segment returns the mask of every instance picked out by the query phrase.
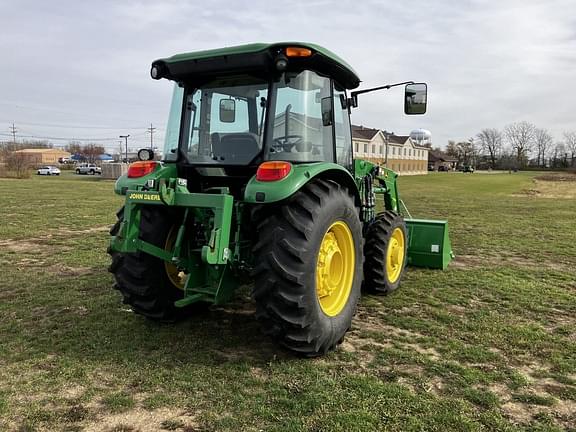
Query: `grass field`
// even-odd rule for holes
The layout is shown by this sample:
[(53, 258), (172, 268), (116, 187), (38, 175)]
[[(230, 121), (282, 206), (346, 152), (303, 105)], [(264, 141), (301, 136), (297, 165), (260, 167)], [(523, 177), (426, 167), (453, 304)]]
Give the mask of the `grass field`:
[(65, 174), (60, 178), (0, 179), (0, 430), (125, 431), (392, 431), (576, 430), (576, 181), (533, 180), (534, 174), (481, 174), (442, 173), (400, 179), (401, 192), (414, 217), (449, 219), (456, 260), (446, 272), (410, 268), (401, 288), (389, 297), (363, 297), (352, 330), (339, 350), (317, 360), (298, 359), (281, 350), (258, 332), (248, 288), (240, 290), (233, 304), (205, 311), (177, 325), (159, 325), (148, 322), (122, 305), (107, 269), (107, 231), (122, 200), (113, 195), (111, 182)]

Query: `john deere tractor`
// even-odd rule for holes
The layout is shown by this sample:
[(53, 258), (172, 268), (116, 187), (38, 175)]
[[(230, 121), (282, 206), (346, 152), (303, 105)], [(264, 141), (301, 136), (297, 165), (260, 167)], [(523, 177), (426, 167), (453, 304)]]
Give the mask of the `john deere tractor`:
[[(363, 285), (367, 293), (386, 294), (399, 287), (407, 263), (444, 269), (450, 260), (450, 245), (445, 222), (404, 219), (394, 171), (353, 157), (350, 114), (362, 93), (405, 84), (405, 114), (423, 114), (426, 110), (426, 84), (409, 82), (353, 92), (361, 82), (355, 71), (337, 55), (317, 45), (305, 43), (255, 44), (181, 54), (152, 62), (151, 78), (175, 81), (162, 160), (156, 162), (151, 151), (144, 149), (115, 186), (115, 192), (125, 196), (125, 203), (111, 232), (111, 268), (119, 292), (135, 312), (153, 320), (171, 321), (183, 315), (191, 304), (202, 302), (218, 305), (231, 299), (237, 286), (251, 281), (257, 316), (264, 332), (289, 349), (307, 356), (317, 356), (335, 348), (350, 328)], [(382, 211), (376, 212), (377, 202), (381, 202)]]

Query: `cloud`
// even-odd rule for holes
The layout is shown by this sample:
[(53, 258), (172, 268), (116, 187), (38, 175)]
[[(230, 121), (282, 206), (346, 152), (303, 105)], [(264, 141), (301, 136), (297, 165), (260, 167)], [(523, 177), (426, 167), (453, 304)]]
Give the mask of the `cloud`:
[[(303, 40), (321, 44), (341, 55), (358, 71), (366, 87), (407, 80), (427, 81), (429, 85), (429, 114), (411, 118), (403, 115), (401, 89), (361, 96), (359, 108), (353, 112), (353, 122), (405, 133), (420, 126), (431, 130), (435, 145), (444, 145), (448, 139), (466, 139), (488, 126), (500, 128), (513, 121), (526, 120), (548, 129), (560, 140), (563, 130), (576, 129), (571, 112), (576, 93), (570, 79), (576, 65), (576, 5), (572, 0), (528, 1), (469, 0), (432, 2), (423, 0), (409, 2), (294, 0), (289, 3), (217, 0), (209, 3), (174, 0), (162, 2), (151, 1), (53, 2), (9, 1), (2, 4), (3, 25), (0, 52), (4, 60), (0, 85), (0, 129), (12, 121), (22, 124), (21, 129), (37, 135), (115, 137), (129, 127), (142, 125), (142, 131), (135, 135), (133, 145), (146, 144), (145, 128), (152, 122), (161, 130), (165, 125), (171, 91), (170, 83), (152, 81), (148, 76), (151, 60), (177, 53), (257, 41)], [(66, 124), (96, 127), (91, 129), (57, 128)], [(97, 129), (109, 125), (111, 130)]]

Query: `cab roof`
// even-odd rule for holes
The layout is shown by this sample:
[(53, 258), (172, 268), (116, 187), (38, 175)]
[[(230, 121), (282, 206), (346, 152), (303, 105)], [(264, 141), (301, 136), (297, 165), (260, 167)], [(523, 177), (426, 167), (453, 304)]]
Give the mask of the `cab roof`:
[(334, 78), (339, 84), (348, 89), (353, 89), (359, 86), (360, 78), (351, 66), (336, 54), (316, 44), (301, 42), (281, 42), (272, 44), (262, 43), (255, 43), (222, 48), (184, 53), (156, 60), (152, 64), (152, 76), (156, 79), (165, 78), (177, 81), (183, 81), (193, 78), (218, 74), (250, 72), (257, 71), (267, 73), (275, 72), (275, 61), (284, 51), (288, 47), (294, 47), (307, 48), (313, 52), (309, 57), (288, 58), (288, 69), (294, 68), (309, 69)]

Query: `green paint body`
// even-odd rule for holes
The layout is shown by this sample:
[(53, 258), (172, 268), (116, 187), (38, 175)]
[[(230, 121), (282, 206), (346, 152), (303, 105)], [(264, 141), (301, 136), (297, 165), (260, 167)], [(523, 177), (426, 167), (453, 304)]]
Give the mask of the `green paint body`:
[[(350, 172), (343, 167), (334, 163), (324, 162), (319, 162), (315, 163), (310, 163), (293, 165), (288, 175), (281, 180), (272, 182), (258, 181), (255, 176), (247, 183), (244, 198), (247, 203), (272, 203), (281, 201), (290, 197), (299, 190), (312, 179), (320, 176), (323, 178), (338, 178), (340, 183), (346, 184), (349, 188), (356, 185), (355, 179)], [(353, 192), (358, 193), (354, 187)]]
[(431, 268), (441, 269), (445, 269), (454, 257), (449, 237), (447, 221), (435, 220), (413, 219), (405, 219), (408, 233), (408, 265)]

